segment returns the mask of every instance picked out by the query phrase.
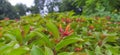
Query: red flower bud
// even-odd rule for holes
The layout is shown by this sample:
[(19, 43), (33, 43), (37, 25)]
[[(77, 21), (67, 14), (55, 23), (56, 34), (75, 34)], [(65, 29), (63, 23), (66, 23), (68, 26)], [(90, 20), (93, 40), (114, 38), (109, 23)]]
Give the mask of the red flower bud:
[(91, 24), (89, 27), (90, 30), (93, 30), (94, 28), (93, 24), (92, 26)]
[(83, 48), (78, 47), (74, 49), (76, 52), (81, 51)]

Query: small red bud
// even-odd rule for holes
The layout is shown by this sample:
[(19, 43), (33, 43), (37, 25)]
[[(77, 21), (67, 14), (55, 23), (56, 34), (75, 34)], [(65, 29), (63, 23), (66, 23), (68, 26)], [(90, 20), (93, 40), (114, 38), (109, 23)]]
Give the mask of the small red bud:
[(74, 49), (76, 52), (81, 51), (83, 48), (78, 47)]

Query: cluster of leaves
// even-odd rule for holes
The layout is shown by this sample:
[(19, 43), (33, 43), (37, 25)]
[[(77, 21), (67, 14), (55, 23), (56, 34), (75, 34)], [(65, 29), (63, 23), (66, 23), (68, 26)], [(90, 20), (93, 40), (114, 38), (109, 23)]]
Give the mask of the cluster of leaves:
[(112, 20), (109, 16), (107, 17), (94, 17), (88, 18), (81, 16), (72, 16), (72, 14), (66, 13), (65, 14), (57, 15), (54, 17), (48, 15), (44, 17), (39, 16), (39, 14), (34, 14), (27, 16), (22, 17), (21, 20), (1, 20), (0, 23), (0, 55), (116, 55), (120, 54), (120, 40), (119, 42), (120, 36), (120, 22), (118, 22), (112, 21)]
[[(0, 0), (0, 20), (6, 17), (8, 17), (12, 19), (19, 18), (19, 15), (17, 13), (15, 8), (6, 0)], [(14, 16), (13, 17), (13, 15), (14, 15)]]
[(81, 15), (82, 13), (82, 15), (93, 16), (102, 16), (100, 17), (106, 16), (110, 16), (116, 19), (117, 22), (119, 20), (120, 22), (120, 15), (119, 17), (120, 12), (120, 8), (119, 10), (120, 4), (119, 6), (120, 0), (113, 1), (111, 0), (62, 0), (62, 2), (60, 6), (60, 12), (70, 11), (73, 10), (77, 15)]
[(119, 3), (120, 1), (118, 0), (114, 1), (110, 0), (63, 0), (62, 4), (63, 3), (62, 5), (64, 5), (60, 8), (65, 11), (68, 10), (66, 11), (71, 10), (78, 10), (75, 8), (79, 8), (82, 7), (83, 9), (83, 14), (88, 14), (88, 15), (101, 11), (101, 10), (106, 11), (113, 12), (114, 10), (118, 10), (119, 12), (119, 7), (120, 7)]
[(7, 0), (0, 0), (0, 20), (1, 20), (7, 17), (11, 19), (15, 19), (18, 18), (19, 20), (20, 16), (26, 15), (27, 9), (29, 10), (26, 5), (25, 5), (21, 3), (16, 4), (15, 6), (11, 5), (9, 1)]

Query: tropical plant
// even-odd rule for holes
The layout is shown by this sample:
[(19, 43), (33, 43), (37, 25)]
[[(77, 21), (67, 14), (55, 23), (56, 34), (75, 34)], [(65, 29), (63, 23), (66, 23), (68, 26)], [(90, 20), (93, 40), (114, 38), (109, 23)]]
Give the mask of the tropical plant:
[[(1, 20), (0, 23), (0, 55), (116, 55), (120, 54), (120, 47), (119, 43), (120, 35), (119, 33), (120, 29), (120, 22), (116, 21), (114, 21), (109, 17), (93, 17), (89, 18), (82, 16), (73, 16), (74, 13), (70, 12), (69, 13), (65, 13), (55, 14), (56, 17), (50, 16), (50, 13), (48, 16), (42, 17), (38, 14), (34, 14), (27, 16), (23, 16), (19, 21), (13, 20)], [(65, 15), (66, 14), (68, 15)]]

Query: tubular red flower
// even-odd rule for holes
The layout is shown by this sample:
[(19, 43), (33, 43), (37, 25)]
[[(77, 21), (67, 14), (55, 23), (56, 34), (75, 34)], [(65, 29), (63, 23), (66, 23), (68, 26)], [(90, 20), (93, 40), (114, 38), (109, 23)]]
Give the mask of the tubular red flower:
[(68, 32), (70, 28), (70, 24), (69, 23), (65, 29), (65, 32)]
[(59, 31), (62, 32), (64, 31), (60, 23), (59, 27)]
[(74, 30), (73, 31), (70, 27), (70, 24), (67, 25), (64, 31), (62, 27), (60, 23), (59, 30), (61, 37), (63, 37), (68, 36), (72, 34)]

